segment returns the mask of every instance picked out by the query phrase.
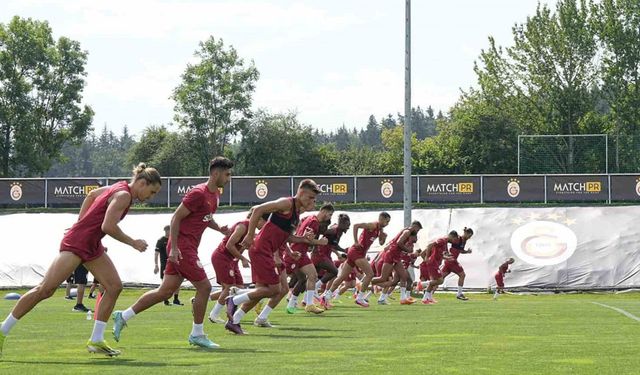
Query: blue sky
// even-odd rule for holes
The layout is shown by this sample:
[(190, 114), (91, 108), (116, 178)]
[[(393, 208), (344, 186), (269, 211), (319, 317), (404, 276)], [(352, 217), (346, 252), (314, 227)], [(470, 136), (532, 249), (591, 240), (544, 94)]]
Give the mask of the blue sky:
[[(105, 125), (118, 133), (125, 123), (135, 135), (148, 125), (172, 123), (174, 104), (170, 96), (188, 62), (192, 62), (197, 43), (212, 35), (234, 46), (243, 58), (254, 61), (261, 74), (254, 96), (254, 107), (280, 111), (295, 110), (303, 122), (328, 131), (345, 124), (349, 127), (364, 127), (371, 113), (378, 118), (389, 113), (396, 113), (404, 109), (404, 0), (333, 0), (315, 1), (289, 0), (181, 1), (177, 0), (89, 1), (5, 0), (0, 3), (0, 23), (6, 23), (15, 15), (49, 21), (55, 37), (64, 35), (80, 42), (83, 48), (89, 51), (87, 85), (83, 98), (95, 111), (94, 125), (98, 130)], [(511, 27), (535, 12), (538, 0), (412, 0), (412, 30), (413, 106), (431, 107), (445, 112), (459, 97), (460, 90), (475, 85), (473, 65), (490, 34), (503, 46), (511, 43)], [(555, 0), (541, 0), (554, 7)]]

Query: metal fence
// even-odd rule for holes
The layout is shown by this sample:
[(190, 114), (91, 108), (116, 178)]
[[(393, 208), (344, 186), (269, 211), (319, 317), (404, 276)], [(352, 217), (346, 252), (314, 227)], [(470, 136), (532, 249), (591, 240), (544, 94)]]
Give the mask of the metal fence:
[[(640, 174), (549, 175), (514, 175), (427, 175), (413, 176), (412, 201), (418, 203), (496, 203), (607, 202), (640, 202)], [(221, 190), (220, 205), (254, 204), (293, 194), (300, 180), (309, 177), (317, 182), (321, 191), (318, 197), (318, 202), (358, 203), (365, 202), (402, 202), (403, 194), (402, 176), (295, 176), (249, 177), (238, 176), (232, 178), (229, 184)], [(0, 179), (0, 207), (79, 207), (87, 194), (98, 187), (111, 184), (125, 178), (30, 178)], [(146, 204), (154, 206), (177, 206), (185, 195), (193, 186), (206, 181), (207, 177), (163, 177), (162, 190)]]

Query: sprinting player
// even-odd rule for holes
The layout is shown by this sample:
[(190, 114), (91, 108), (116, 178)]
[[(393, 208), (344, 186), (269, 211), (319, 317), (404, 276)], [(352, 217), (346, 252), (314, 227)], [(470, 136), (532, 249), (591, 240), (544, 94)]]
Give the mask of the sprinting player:
[[(377, 237), (381, 246), (385, 243), (387, 235), (382, 229), (390, 223), (390, 215), (386, 212), (380, 212), (377, 222), (367, 223), (358, 223), (353, 226), (354, 244), (348, 251), (348, 257), (347, 262), (343, 264), (339, 276), (337, 277), (330, 290), (325, 291), (324, 297), (325, 303), (329, 303), (331, 296), (339, 287), (342, 282), (348, 277), (352, 270), (356, 267), (360, 268), (364, 273), (361, 289), (358, 293), (355, 303), (363, 307), (369, 307), (369, 303), (364, 300), (364, 291), (368, 289), (369, 284), (373, 277), (373, 271), (366, 258), (366, 253)], [(359, 239), (358, 237), (358, 229), (363, 229)]]
[(226, 158), (219, 156), (210, 161), (209, 168), (210, 173), (207, 182), (195, 186), (184, 196), (182, 201), (172, 216), (170, 227), (170, 236), (167, 247), (169, 252), (167, 265), (161, 285), (157, 288), (144, 294), (130, 307), (123, 311), (116, 311), (113, 315), (114, 324), (113, 333), (115, 340), (119, 341), (122, 330), (130, 319), (151, 307), (171, 297), (180, 286), (186, 277), (197, 290), (192, 305), (193, 317), (192, 329), (188, 339), (189, 344), (200, 347), (211, 349), (219, 347), (215, 343), (209, 340), (203, 329), (203, 322), (211, 289), (211, 285), (203, 268), (198, 256), (198, 247), (203, 233), (206, 228), (210, 228), (226, 235), (229, 229), (225, 226), (220, 227), (213, 218), (219, 203), (219, 189), (225, 186), (230, 180), (233, 162)]
[[(170, 234), (170, 226), (168, 225), (164, 227), (164, 236), (158, 239), (156, 243), (154, 261), (155, 261), (154, 274), (158, 273), (162, 281), (167, 263), (167, 246)], [(179, 288), (174, 294), (173, 304), (179, 306), (183, 305), (179, 299)], [(164, 300), (164, 305), (169, 306), (171, 305), (169, 299)]]
[[(346, 214), (340, 214), (338, 217), (338, 223), (331, 226), (322, 234), (328, 241), (328, 245), (318, 245), (312, 253), (311, 259), (315, 266), (317, 273), (324, 272), (322, 276), (317, 282), (315, 286), (316, 292), (325, 284), (325, 291), (328, 287), (328, 283), (337, 277), (339, 271), (332, 260), (331, 255), (332, 252), (338, 255), (347, 251), (340, 247), (339, 243), (342, 236), (350, 228), (350, 217)], [(324, 298), (321, 298), (322, 307), (330, 309), (331, 305), (326, 303)]]
[[(286, 242), (298, 242), (315, 244), (312, 233), (308, 232), (303, 237), (293, 234), (299, 222), (299, 216), (302, 212), (313, 210), (315, 205), (316, 196), (320, 191), (316, 183), (310, 179), (305, 179), (300, 182), (295, 196), (264, 203), (255, 207), (250, 219), (248, 232), (241, 244), (242, 247), (249, 249), (249, 256), (252, 266), (252, 277), (256, 287), (253, 291), (237, 295), (227, 299), (227, 316), (229, 320), (225, 325), (226, 329), (237, 334), (243, 334), (240, 322), (246, 313), (251, 310), (262, 298), (277, 298), (281, 293), (281, 277), (276, 271), (274, 255)], [(271, 213), (268, 221), (257, 235), (254, 234), (260, 216)]]
[[(288, 303), (287, 309), (287, 313), (294, 313), (296, 308), (298, 296), (305, 291), (304, 299), (305, 309), (306, 312), (318, 314), (325, 310), (314, 304), (314, 298), (316, 290), (317, 272), (308, 254), (309, 248), (309, 244), (301, 243), (294, 243), (290, 248), (301, 255), (296, 261), (290, 257), (285, 255), (284, 260), (287, 273), (294, 274), (297, 280)], [(330, 204), (326, 204), (322, 206), (317, 215), (312, 215), (305, 218), (298, 227), (296, 231), (296, 236), (303, 236), (308, 232), (315, 240), (314, 245), (321, 246), (328, 245), (328, 238), (318, 239), (321, 222), (330, 221), (334, 211), (334, 206)]]
[[(383, 287), (387, 287), (393, 284), (389, 279), (394, 271), (399, 278), (401, 291), (400, 298), (400, 304), (413, 304), (414, 302), (407, 297), (410, 297), (407, 292), (408, 273), (402, 262), (402, 253), (408, 254), (413, 252), (413, 246), (417, 239), (418, 232), (423, 228), (419, 221), (413, 221), (411, 225), (400, 232), (390, 243), (383, 257), (383, 264), (380, 276), (372, 279), (372, 284)], [(381, 297), (384, 301), (384, 292)]]
[(497, 287), (493, 298), (497, 300), (498, 294), (504, 294), (504, 277), (506, 273), (510, 273), (509, 266), (515, 262), (514, 258), (509, 258), (502, 264), (501, 264), (495, 276)]
[[(244, 249), (240, 247), (240, 243), (245, 236), (249, 226), (249, 218), (254, 208), (249, 211), (247, 218), (234, 224), (218, 246), (211, 255), (211, 260), (216, 276), (216, 280), (222, 287), (222, 291), (210, 294), (210, 299), (217, 301), (209, 315), (209, 320), (213, 323), (224, 323), (226, 322), (218, 317), (225, 305), (226, 300), (232, 287), (244, 287), (244, 281), (242, 277), (238, 263), (242, 262), (243, 268), (249, 268), (250, 261), (242, 254)], [(265, 215), (258, 220), (257, 229), (261, 229), (269, 216)]]
[(421, 255), (426, 262), (424, 267), (430, 281), (424, 293), (422, 301), (423, 304), (432, 304), (438, 302), (433, 298), (433, 294), (438, 286), (442, 284), (444, 280), (440, 271), (440, 266), (443, 259), (452, 259), (448, 252), (447, 245), (458, 241), (459, 237), (456, 231), (451, 231), (448, 236), (439, 239), (429, 244), (426, 249)]
[[(346, 262), (347, 258), (347, 254), (345, 253), (341, 253), (338, 255), (338, 259), (332, 261), (334, 265), (338, 270), (338, 273), (343, 263)], [(334, 278), (327, 283), (325, 287), (325, 291), (330, 290), (330, 289), (333, 284), (335, 280), (335, 278)], [(332, 298), (336, 298), (337, 294), (338, 296), (338, 291), (336, 291), (333, 296)], [(355, 287), (355, 282), (354, 285)]]
[(41, 301), (52, 296), (58, 287), (80, 264), (84, 264), (93, 274), (100, 279), (105, 289), (105, 294), (95, 321), (92, 335), (87, 344), (88, 351), (113, 356), (118, 356), (121, 352), (112, 348), (104, 341), (104, 332), (108, 318), (122, 289), (122, 283), (116, 270), (108, 255), (104, 251), (101, 239), (107, 234), (141, 252), (146, 251), (147, 243), (141, 239), (132, 239), (119, 228), (118, 222), (125, 217), (134, 199), (144, 201), (151, 198), (161, 189), (161, 179), (159, 173), (141, 162), (133, 171), (133, 177), (130, 182), (123, 181), (91, 191), (84, 200), (78, 216), (78, 220), (65, 234), (60, 245), (60, 252), (47, 271), (42, 282), (22, 296), (0, 327), (0, 356), (5, 339), (14, 325)]
[(254, 326), (266, 328), (271, 328), (275, 327), (269, 322), (268, 318), (270, 314), (277, 306), (283, 298), (287, 295), (289, 290), (287, 280), (287, 275), (283, 258), (284, 258), (285, 254), (290, 254), (295, 260), (297, 253), (291, 251), (289, 244), (285, 242), (281, 247), (274, 255), (274, 260), (280, 280), (280, 292), (275, 296), (270, 298), (267, 305), (263, 308), (261, 308), (257, 311), (258, 315), (254, 321)]
[(473, 229), (464, 227), (462, 236), (460, 236), (458, 241), (451, 244), (449, 251), (452, 260), (445, 260), (444, 264), (441, 271), (444, 280), (450, 273), (454, 273), (458, 276), (457, 299), (465, 301), (469, 299), (463, 294), (463, 288), (466, 275), (462, 266), (459, 264), (458, 259), (459, 254), (468, 254), (472, 253), (472, 249), (465, 250), (466, 243), (474, 234)]

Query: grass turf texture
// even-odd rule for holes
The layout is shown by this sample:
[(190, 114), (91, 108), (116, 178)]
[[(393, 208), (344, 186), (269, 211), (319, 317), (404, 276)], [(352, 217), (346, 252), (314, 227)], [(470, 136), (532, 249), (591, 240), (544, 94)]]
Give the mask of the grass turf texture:
[[(39, 305), (15, 327), (6, 341), (3, 356), (0, 360), (0, 374), (64, 374), (68, 373), (133, 374), (160, 371), (173, 374), (188, 373), (249, 373), (268, 374), (343, 373), (356, 374), (387, 373), (420, 374), (640, 374), (640, 323), (617, 312), (592, 303), (597, 302), (619, 308), (640, 317), (640, 295), (636, 293), (521, 296), (504, 294), (495, 302), (489, 294), (469, 295), (470, 301), (460, 302), (450, 294), (437, 294), (440, 304), (429, 306), (420, 305), (400, 306), (397, 299), (387, 306), (372, 305), (368, 310), (357, 306), (344, 295), (334, 309), (317, 316), (301, 311), (293, 315), (284, 314), (284, 301), (271, 315), (271, 322), (279, 327), (271, 329), (252, 327), (255, 312), (248, 313), (242, 325), (251, 334), (244, 336), (235, 336), (226, 332), (221, 325), (214, 325), (205, 320), (205, 333), (222, 348), (211, 352), (188, 346), (187, 339), (191, 326), (190, 306), (156, 306), (131, 320), (123, 332), (120, 343), (115, 343), (111, 336), (112, 320), (108, 324), (106, 338), (112, 346), (124, 352), (119, 358), (111, 358), (87, 353), (84, 346), (94, 323), (86, 320), (86, 314), (70, 312), (74, 302), (63, 299), (63, 291), (58, 291), (55, 296)], [(124, 290), (116, 307), (122, 309), (131, 304), (144, 290)], [(3, 319), (16, 301), (0, 300), (0, 315)], [(194, 291), (182, 291), (181, 300), (188, 302)], [(86, 300), (90, 308), (95, 300)]]

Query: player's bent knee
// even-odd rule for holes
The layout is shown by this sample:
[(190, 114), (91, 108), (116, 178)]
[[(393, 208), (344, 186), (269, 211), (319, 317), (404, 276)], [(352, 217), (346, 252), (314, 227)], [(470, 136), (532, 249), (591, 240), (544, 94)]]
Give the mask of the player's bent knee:
[(36, 287), (36, 294), (40, 300), (48, 299), (49, 298), (53, 296), (57, 288), (49, 286), (40, 285)]

